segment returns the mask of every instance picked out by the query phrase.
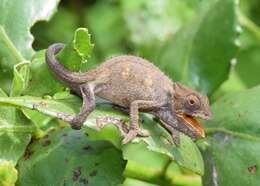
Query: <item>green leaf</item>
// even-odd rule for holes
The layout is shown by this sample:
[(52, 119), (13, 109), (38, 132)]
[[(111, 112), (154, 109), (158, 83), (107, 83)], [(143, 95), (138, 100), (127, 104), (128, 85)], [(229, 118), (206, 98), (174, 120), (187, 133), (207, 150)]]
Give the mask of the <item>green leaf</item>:
[[(120, 3), (115, 3), (112, 1), (96, 1), (96, 3), (91, 6), (91, 8), (86, 7), (84, 10), (85, 19), (85, 23), (91, 31), (95, 45), (94, 51), (94, 55), (96, 59), (96, 63), (99, 63), (105, 59), (113, 55), (118, 55), (130, 52), (129, 51), (129, 43), (127, 42), (128, 36), (128, 32), (121, 8)], [(91, 58), (91, 64), (87, 64), (87, 67), (93, 66), (93, 58)], [(102, 14), (104, 18), (106, 17), (110, 19), (101, 19), (97, 18)]]
[(151, 183), (141, 181), (137, 179), (128, 178), (127, 177), (125, 181), (123, 184), (117, 185), (120, 186), (158, 186), (160, 185), (156, 185)]
[(8, 37), (9, 37), (13, 44), (20, 53), (23, 56), (27, 59), (31, 58), (34, 52), (32, 48), (33, 37), (30, 32), (30, 29), (36, 21), (41, 20), (46, 20), (50, 18), (53, 13), (56, 9), (59, 0), (51, 1), (53, 0), (42, 1), (38, 1), (30, 0), (26, 1), (12, 0), (13, 1), (5, 0), (0, 0), (0, 24), (5, 31)]
[(72, 42), (65, 46), (57, 56), (57, 57), (62, 64), (67, 68), (73, 71), (78, 71), (81, 69), (82, 63), (86, 63), (87, 62), (87, 58), (89, 58), (91, 53), (94, 46), (95, 45), (91, 43), (91, 37), (86, 28), (79, 28), (75, 31), (74, 36)]
[(121, 183), (124, 179), (122, 175), (126, 162), (123, 160), (121, 152), (108, 142), (102, 141), (92, 141), (81, 131), (72, 130), (68, 128), (60, 129), (51, 132), (43, 138), (32, 143), (29, 147), (26, 156), (18, 163), (19, 176), (17, 186), (30, 186), (41, 185), (45, 186), (54, 185), (90, 185), (97, 186), (104, 185), (113, 186)]
[(46, 48), (53, 43), (59, 42), (68, 43), (71, 41), (71, 34), (77, 29), (78, 25), (78, 19), (77, 14), (76, 14), (70, 9), (63, 6), (59, 6), (59, 9), (57, 13), (47, 22), (46, 21), (42, 22), (38, 22), (32, 27), (31, 31), (35, 38), (35, 40), (33, 44), (33, 47), (37, 50), (45, 49)]
[(162, 177), (164, 173), (164, 171), (163, 173), (165, 166), (170, 162), (169, 157), (165, 156), (160, 153), (156, 153), (146, 148), (147, 145), (143, 142), (140, 143), (136, 144), (132, 143), (127, 145), (123, 148), (124, 157), (128, 160), (124, 174), (125, 176), (151, 182), (160, 185), (166, 185), (166, 181)]
[[(47, 66), (45, 61), (44, 54), (45, 51), (38, 51), (33, 57), (31, 63), (21, 63), (17, 64), (14, 68), (14, 76), (11, 93), (11, 96), (28, 95), (33, 95), (42, 96), (50, 94), (51, 96), (57, 92), (62, 91), (66, 88), (62, 85), (55, 79), (54, 79)], [(42, 114), (36, 111), (29, 110), (27, 109), (23, 109), (23, 113), (39, 128), (45, 127), (48, 123), (50, 121), (51, 117)]]
[(130, 33), (130, 39), (135, 45), (137, 49), (138, 54), (145, 57), (149, 59), (153, 59), (157, 55), (158, 51), (166, 40), (176, 33), (176, 32), (183, 24), (188, 22), (194, 15), (200, 1), (194, 0), (190, 1), (184, 0), (180, 1), (176, 0), (133, 0), (130, 1), (126, 0), (122, 0), (122, 8), (125, 20)]
[[(19, 110), (18, 112), (14, 107), (1, 106), (0, 109), (0, 147), (1, 145), (0, 152), (0, 159), (11, 161), (12, 161), (14, 165), (15, 165), (18, 160), (23, 154), (27, 145), (29, 142), (31, 138), (31, 133), (35, 132), (35, 128), (31, 125), (30, 121), (26, 120)], [(0, 99), (8, 99), (2, 90), (0, 88)]]
[[(147, 144), (147, 148), (153, 151), (168, 155), (170, 158), (174, 159), (182, 166), (195, 172), (202, 175), (204, 171), (203, 168), (204, 167), (202, 158), (200, 153), (197, 147), (190, 138), (184, 135), (181, 135), (181, 144), (178, 148), (174, 145), (170, 135), (152, 119), (150, 115), (145, 114), (142, 123), (142, 127), (150, 131), (151, 136), (144, 138), (136, 138), (133, 143), (142, 141)], [(71, 96), (70, 98), (61, 100), (48, 99), (44, 99), (35, 97), (24, 96), (22, 97), (0, 98), (0, 104), (6, 105), (10, 105), (22, 108), (27, 108), (35, 110), (53, 117), (58, 118), (61, 116), (61, 113), (66, 113), (74, 115), (76, 112), (77, 114), (81, 104), (81, 100), (76, 97)], [(129, 118), (120, 112), (115, 110), (110, 106), (106, 104), (98, 104), (97, 109), (90, 114), (83, 125), (96, 130), (100, 130), (96, 123), (97, 118), (103, 118), (107, 116), (110, 116), (116, 119), (125, 121), (129, 121)], [(110, 141), (118, 147), (121, 147), (118, 144), (118, 139), (117, 142)], [(111, 135), (115, 135), (112, 132)]]
[(205, 2), (200, 14), (190, 23), (181, 29), (174, 35), (160, 52), (160, 54), (156, 62), (164, 71), (177, 81), (179, 81), (201, 91), (206, 94), (212, 94), (228, 76), (230, 67), (230, 63), (236, 54), (238, 42), (238, 30), (237, 13), (236, 15), (237, 5), (234, 0), (214, 0), (209, 2)]
[(27, 95), (40, 96), (49, 95), (53, 95), (57, 92), (63, 91), (65, 89), (63, 85), (60, 84), (58, 80), (55, 79), (49, 70), (45, 61), (45, 49), (41, 51), (37, 52), (32, 59), (32, 61), (29, 65), (30, 71), (30, 76), (29, 80), (28, 85), (22, 94)]
[(175, 162), (171, 162), (168, 166), (165, 175), (165, 179), (167, 179), (169, 183), (170, 183), (175, 186), (175, 185), (188, 186), (200, 186), (202, 185), (201, 176), (198, 175), (184, 169), (184, 170), (179, 167)]
[(243, 81), (242, 81), (240, 76), (236, 73), (235, 68), (238, 66), (234, 66), (236, 67), (231, 68), (230, 74), (228, 80), (223, 83), (219, 88), (218, 90), (213, 93), (210, 98), (211, 103), (213, 103), (218, 99), (225, 95), (232, 94), (236, 92), (237, 92), (248, 89), (247, 88), (247, 87)]
[(29, 0), (24, 2), (17, 0), (0, 0), (0, 64), (0, 74), (1, 82), (0, 87), (9, 93), (11, 86), (11, 81), (12, 75), (13, 65), (17, 63), (24, 62), (26, 58), (29, 61), (34, 52), (32, 48), (33, 37), (30, 32), (30, 29), (36, 21), (41, 20), (46, 20), (50, 18), (57, 6), (59, 0), (51, 1), (53, 0), (41, 1), (37, 1)]
[(29, 82), (30, 72), (29, 65), (28, 67), (29, 62), (21, 62), (23, 63), (18, 63), (18, 64), (14, 66), (13, 75), (13, 81), (10, 96), (18, 96), (22, 94), (25, 90), (27, 87)]
[[(26, 120), (20, 111), (16, 110), (16, 108), (12, 107), (0, 106), (0, 164), (0, 186), (14, 186), (17, 179), (17, 172), (15, 166), (17, 162), (23, 154), (31, 138), (31, 134), (35, 131), (34, 127), (30, 125), (30, 121)], [(5, 93), (0, 89), (0, 98), (7, 98)]]
[(3, 161), (1, 162), (0, 163), (0, 185), (3, 186), (15, 186), (15, 182), (16, 182), (18, 176), (17, 175), (17, 170), (15, 168), (13, 163), (9, 161)]
[(213, 104), (212, 108), (214, 119), (210, 122), (205, 123), (207, 129), (206, 131), (209, 137), (207, 138), (208, 146), (203, 153), (206, 165), (207, 165), (203, 179), (204, 185), (213, 185), (226, 186), (233, 185), (242, 186), (246, 185), (249, 186), (258, 185), (260, 173), (258, 169), (260, 165), (259, 155), (260, 151), (260, 140), (259, 136), (260, 126), (260, 122), (259, 114), (260, 110), (258, 105), (260, 104), (260, 86), (235, 94), (223, 97)]
[(259, 73), (259, 60), (260, 54), (259, 56), (260, 46), (260, 27), (259, 27), (254, 23), (246, 17), (244, 16), (240, 13), (240, 21), (244, 29), (243, 33), (241, 35), (241, 50), (239, 51), (238, 58), (238, 63), (235, 67), (235, 70), (237, 74), (238, 74), (240, 78), (247, 87), (250, 88), (259, 84), (260, 82), (258, 77), (257, 79), (257, 77)]
[(260, 65), (259, 63), (260, 55), (260, 47), (254, 46), (256, 47), (251, 47), (244, 50), (239, 53), (238, 58), (238, 63), (236, 67), (235, 68), (236, 71), (243, 83), (249, 88), (253, 87), (259, 84), (260, 84), (260, 81), (258, 77)]

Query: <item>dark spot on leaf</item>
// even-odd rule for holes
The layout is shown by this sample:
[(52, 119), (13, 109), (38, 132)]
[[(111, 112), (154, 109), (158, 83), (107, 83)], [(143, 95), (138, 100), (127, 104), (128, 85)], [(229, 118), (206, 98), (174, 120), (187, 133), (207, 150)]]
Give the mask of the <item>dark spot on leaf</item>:
[(31, 150), (27, 148), (25, 151), (24, 156), (24, 160), (26, 160), (30, 158), (30, 157), (33, 153), (33, 151), (31, 151)]
[(86, 145), (82, 148), (86, 151), (90, 151), (94, 149), (90, 146), (90, 145)]
[(44, 101), (42, 101), (38, 104), (43, 107), (47, 107), (48, 105), (48, 103)]
[(44, 136), (43, 139), (48, 139), (49, 135), (48, 134)]
[(44, 147), (46, 147), (50, 145), (51, 143), (51, 141), (49, 140), (45, 140), (42, 145)]
[(153, 116), (153, 121), (158, 122), (160, 122), (158, 118), (154, 117)]
[(68, 163), (69, 161), (68, 157), (67, 159), (66, 157), (64, 160), (65, 163)]
[(84, 134), (87, 136), (89, 136), (89, 134), (87, 133)]
[(79, 166), (80, 167), (76, 167), (73, 171), (73, 175), (72, 179), (73, 181), (77, 181), (81, 174), (81, 167)]
[(32, 110), (37, 110), (38, 105), (37, 104), (33, 104), (32, 106)]
[(49, 133), (53, 132), (57, 129), (54, 128), (52, 128), (48, 130)]
[(96, 176), (97, 174), (97, 170), (93, 170), (89, 175), (92, 177)]
[(79, 182), (85, 185), (88, 185), (88, 180), (85, 178), (80, 178)]
[(95, 162), (95, 166), (98, 166), (100, 164), (97, 162)]
[(248, 167), (248, 172), (251, 173), (256, 173), (257, 169), (257, 166), (255, 165)]
[(64, 137), (66, 137), (68, 135), (65, 133), (61, 135)]

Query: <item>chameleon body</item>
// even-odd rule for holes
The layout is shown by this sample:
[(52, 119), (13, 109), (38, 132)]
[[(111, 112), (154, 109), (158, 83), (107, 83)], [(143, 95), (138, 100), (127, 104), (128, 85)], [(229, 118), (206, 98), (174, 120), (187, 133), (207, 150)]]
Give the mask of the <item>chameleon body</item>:
[(195, 139), (205, 136), (203, 130), (192, 117), (200, 117), (203, 119), (209, 119), (211, 115), (209, 104), (207, 97), (179, 83), (175, 83), (170, 79), (157, 67), (148, 61), (140, 57), (125, 55), (114, 57), (106, 61), (94, 69), (82, 73), (72, 72), (66, 69), (54, 56), (65, 46), (59, 42), (48, 47), (46, 54), (46, 61), (50, 70), (56, 78), (69, 87), (83, 98), (83, 105), (77, 116), (61, 115), (60, 118), (70, 123), (73, 129), (80, 129), (87, 116), (95, 109), (95, 95), (107, 100), (114, 104), (126, 109), (130, 115), (130, 126), (129, 131), (125, 136), (123, 140), (124, 144), (132, 140), (136, 135), (140, 135), (144, 136), (148, 135), (147, 131), (140, 128), (138, 123), (139, 119), (139, 112), (148, 112), (160, 119), (162, 126), (170, 132), (176, 145), (180, 143), (178, 130)]

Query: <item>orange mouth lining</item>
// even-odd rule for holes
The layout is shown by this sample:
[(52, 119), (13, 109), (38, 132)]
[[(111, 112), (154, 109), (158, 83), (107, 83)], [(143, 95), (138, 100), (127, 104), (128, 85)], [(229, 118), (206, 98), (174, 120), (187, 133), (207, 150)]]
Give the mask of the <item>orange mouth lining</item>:
[(192, 116), (184, 114), (180, 114), (182, 115), (178, 115), (184, 120), (184, 124), (189, 125), (196, 129), (198, 132), (199, 137), (205, 138), (203, 137), (205, 137), (205, 133), (204, 129), (200, 123), (195, 119)]

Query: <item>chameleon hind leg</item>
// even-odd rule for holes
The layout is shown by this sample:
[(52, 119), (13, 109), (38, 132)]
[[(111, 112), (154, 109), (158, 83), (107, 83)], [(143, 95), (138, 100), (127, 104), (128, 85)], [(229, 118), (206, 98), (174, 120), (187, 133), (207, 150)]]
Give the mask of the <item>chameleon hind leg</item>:
[(94, 110), (96, 105), (95, 102), (95, 98), (94, 87), (90, 86), (90, 84), (84, 84), (80, 86), (80, 90), (83, 101), (83, 103), (79, 113), (75, 116), (74, 117), (71, 121), (71, 126), (73, 129), (77, 129), (77, 130), (81, 129), (82, 126), (85, 120), (90, 113)]
[(80, 92), (83, 99), (83, 103), (79, 113), (75, 116), (65, 113), (58, 113), (57, 116), (58, 118), (70, 123), (72, 128), (77, 130), (81, 129), (82, 126), (84, 122), (87, 117), (94, 109), (96, 104), (95, 103), (94, 89), (92, 85), (91, 87), (90, 84), (86, 83), (87, 84), (80, 85)]

